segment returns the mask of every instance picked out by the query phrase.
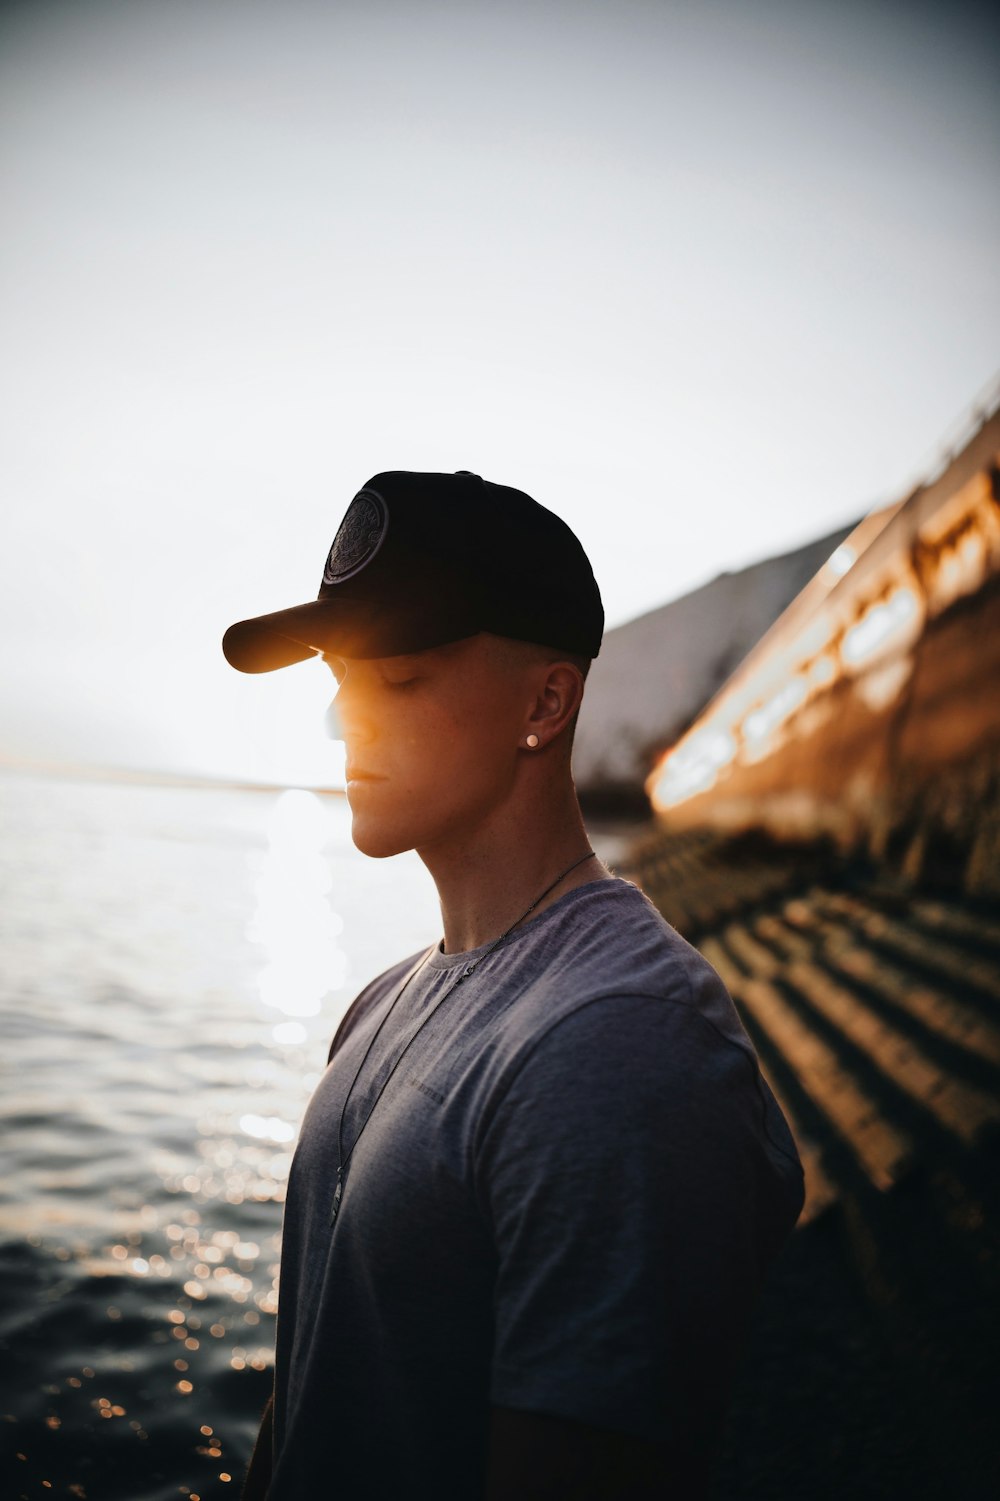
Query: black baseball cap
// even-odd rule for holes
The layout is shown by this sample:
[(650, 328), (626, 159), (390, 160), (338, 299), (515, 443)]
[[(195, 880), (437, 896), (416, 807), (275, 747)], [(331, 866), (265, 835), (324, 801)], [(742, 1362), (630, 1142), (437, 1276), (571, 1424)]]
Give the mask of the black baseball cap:
[(265, 672), (289, 665), (322, 651), (357, 659), (414, 653), (486, 631), (591, 658), (599, 654), (604, 620), (600, 593), (582, 545), (565, 522), (520, 490), (486, 481), (471, 472), (425, 473), (394, 471), (375, 475), (352, 499), (329, 550), (317, 599), (232, 625), (222, 639), (228, 663), (243, 672)]

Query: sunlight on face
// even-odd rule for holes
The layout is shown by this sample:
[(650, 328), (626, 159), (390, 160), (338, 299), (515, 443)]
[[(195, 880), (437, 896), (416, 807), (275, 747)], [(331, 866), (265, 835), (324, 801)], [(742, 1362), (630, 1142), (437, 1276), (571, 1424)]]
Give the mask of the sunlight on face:
[(500, 638), (483, 633), (405, 656), (365, 659), (328, 658), (328, 664), (339, 684), (335, 713), (348, 747), (348, 790), (354, 844), (364, 854), (381, 859), (415, 848), (426, 861), (426, 851), (466, 842), (509, 800), (518, 775), (520, 728), (537, 691), (521, 655)]
[[(319, 796), (302, 790), (287, 790), (278, 797), (269, 822), (267, 851), (258, 864), (255, 886), (256, 908), (247, 936), (263, 948), (267, 959), (257, 978), (262, 1003), (292, 1018), (316, 1016), (327, 993), (342, 987), (346, 976), (346, 957), (338, 942), (344, 923), (327, 901), (331, 886), (330, 873), (322, 852), (330, 833), (328, 814)], [(298, 1039), (299, 1023), (281, 1022), (274, 1028), (274, 1039), (281, 1044)]]

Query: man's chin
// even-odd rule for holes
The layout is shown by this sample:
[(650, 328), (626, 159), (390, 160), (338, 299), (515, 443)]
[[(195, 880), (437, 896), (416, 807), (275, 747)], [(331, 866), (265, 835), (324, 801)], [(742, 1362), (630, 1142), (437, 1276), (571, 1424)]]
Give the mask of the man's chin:
[(352, 821), (352, 840), (359, 852), (371, 858), (379, 859), (391, 857), (413, 848), (412, 842), (407, 842), (405, 835), (384, 826), (380, 826), (378, 821), (355, 812)]

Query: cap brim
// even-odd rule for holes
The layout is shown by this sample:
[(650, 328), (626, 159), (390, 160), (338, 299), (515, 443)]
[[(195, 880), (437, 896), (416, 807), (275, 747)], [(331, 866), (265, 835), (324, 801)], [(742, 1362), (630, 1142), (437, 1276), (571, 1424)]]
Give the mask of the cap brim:
[(224, 655), (231, 666), (244, 673), (264, 673), (288, 666), (314, 655), (313, 649), (279, 634), (258, 626), (255, 621), (245, 621), (232, 625), (224, 635), (222, 645)]
[(413, 600), (387, 604), (384, 599), (340, 598), (323, 599), (233, 624), (226, 632), (221, 646), (229, 664), (244, 673), (262, 673), (286, 667), (323, 651), (360, 659), (415, 653), (476, 634), (484, 628), (469, 607), (414, 605)]
[(262, 673), (282, 668), (307, 659), (324, 648), (311, 639), (320, 634), (321, 622), (316, 619), (315, 608), (317, 602), (238, 622), (228, 629), (223, 638), (222, 649), (229, 664), (243, 673)]

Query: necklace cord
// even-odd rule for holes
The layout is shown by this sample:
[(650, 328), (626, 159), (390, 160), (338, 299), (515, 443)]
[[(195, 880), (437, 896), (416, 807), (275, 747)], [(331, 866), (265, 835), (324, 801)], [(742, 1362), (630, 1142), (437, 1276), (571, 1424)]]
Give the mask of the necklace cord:
[(373, 1112), (403, 1057), (423, 1027), (437, 1011), (445, 999), (493, 953), (525, 918), (574, 870), (596, 854), (591, 848), (568, 867), (540, 894), (511, 926), (501, 934), (477, 960), (460, 972), (429, 1013), (425, 1016), (400, 1050), (367, 1113), (346, 1157), (343, 1156), (343, 1129), (348, 1103), (373, 1047), (411, 981), (424, 969), (437, 947), (432, 947), (405, 977), (392, 1002), (370, 1040), (345, 1096), (340, 1115), (337, 1138), (338, 1154), (337, 1180), (331, 1211), (331, 1225), (336, 1218), (339, 1208), (344, 1172)]
[(496, 941), (478, 961), (466, 970), (464, 974), (469, 974), (522, 922), (560, 883), (567, 876), (580, 865), (596, 855), (593, 851), (588, 849), (587, 853), (574, 862), (557, 877), (531, 904), (525, 911)]

